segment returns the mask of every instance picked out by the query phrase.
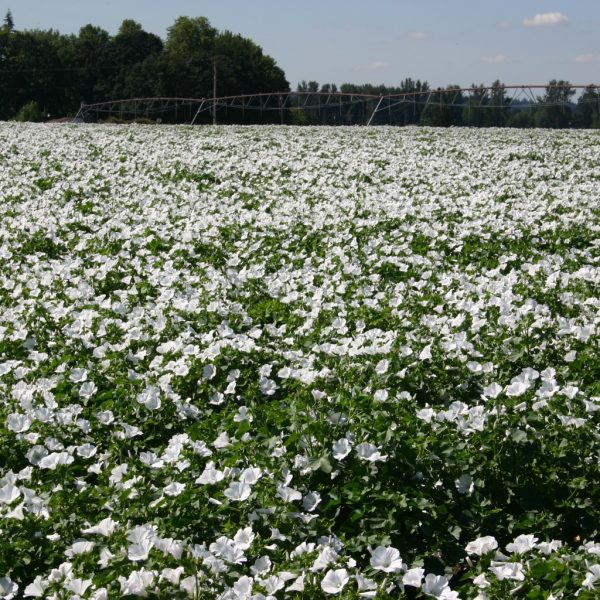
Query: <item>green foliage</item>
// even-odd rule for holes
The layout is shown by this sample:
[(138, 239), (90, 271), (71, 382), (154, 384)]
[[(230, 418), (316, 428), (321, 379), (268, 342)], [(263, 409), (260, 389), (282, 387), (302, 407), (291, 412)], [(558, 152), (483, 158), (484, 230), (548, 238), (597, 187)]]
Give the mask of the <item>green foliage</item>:
[(30, 101), (21, 107), (21, 108), (15, 117), (15, 121), (27, 122), (25, 121), (34, 122), (40, 122), (44, 120), (45, 116), (39, 104), (35, 101)]
[[(53, 30), (33, 30), (15, 31), (9, 11), (0, 32), (0, 58), (4, 75), (0, 80), (0, 119), (14, 118), (24, 105), (35, 102), (53, 117), (76, 114), (82, 100), (87, 103), (120, 98), (167, 96), (200, 98), (212, 95), (213, 62), (218, 61), (220, 94), (229, 94), (290, 89), (284, 73), (254, 42), (239, 35), (216, 30), (205, 17), (179, 17), (169, 29), (166, 44), (156, 35), (146, 31), (135, 20), (125, 19), (116, 35), (112, 36), (102, 28), (89, 24), (81, 28), (77, 35), (63, 35)], [(34, 114), (30, 108), (24, 120), (42, 120)], [(178, 115), (162, 114), (163, 121), (178, 120)]]

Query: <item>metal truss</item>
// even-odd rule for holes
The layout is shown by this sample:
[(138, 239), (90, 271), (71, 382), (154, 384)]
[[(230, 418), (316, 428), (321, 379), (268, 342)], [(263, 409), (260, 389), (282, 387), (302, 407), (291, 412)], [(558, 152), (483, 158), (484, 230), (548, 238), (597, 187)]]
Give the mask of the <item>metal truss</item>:
[[(412, 107), (415, 114), (417, 109), (433, 105), (455, 108), (480, 109), (508, 108), (517, 106), (521, 109), (546, 105), (565, 105), (569, 99), (547, 102), (537, 95), (541, 92), (546, 96), (553, 91), (559, 93), (567, 89), (582, 91), (587, 89), (600, 90), (600, 85), (585, 85), (552, 86), (546, 85), (507, 85), (482, 87), (435, 89), (383, 95), (347, 92), (273, 92), (202, 98), (163, 97), (123, 99), (82, 105), (74, 120), (85, 121), (108, 117), (131, 118), (149, 117), (167, 113), (176, 115), (177, 119), (193, 125), (203, 113), (211, 113), (215, 123), (217, 114), (221, 115), (233, 111), (244, 116), (246, 112), (264, 115), (278, 113), (280, 122), (285, 123), (284, 114), (292, 110), (303, 111), (318, 115), (324, 112), (339, 111), (340, 115), (351, 107), (361, 106), (362, 110), (357, 123), (371, 125), (376, 116), (385, 112), (390, 116), (395, 111)], [(494, 104), (494, 98), (501, 98), (501, 103)]]

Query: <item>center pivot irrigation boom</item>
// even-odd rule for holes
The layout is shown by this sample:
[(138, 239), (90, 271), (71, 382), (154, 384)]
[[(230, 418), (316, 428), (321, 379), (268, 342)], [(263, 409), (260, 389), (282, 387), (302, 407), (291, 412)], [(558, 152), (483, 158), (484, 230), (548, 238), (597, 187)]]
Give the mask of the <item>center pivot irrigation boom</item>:
[[(353, 124), (371, 125), (378, 116), (378, 122), (394, 123), (393, 115), (399, 111), (412, 110), (414, 114), (428, 107), (436, 106), (454, 109), (478, 110), (513, 108), (520, 110), (542, 106), (567, 105), (569, 101), (567, 90), (583, 91), (600, 89), (599, 85), (503, 85), (501, 86), (436, 89), (379, 95), (366, 93), (342, 92), (273, 92), (202, 98), (164, 97), (150, 97), (113, 100), (88, 104), (82, 103), (80, 109), (75, 118), (77, 122), (111, 118), (131, 119), (155, 117), (168, 114), (177, 122), (186, 122), (192, 125), (199, 121), (204, 112), (210, 114), (215, 125), (218, 115), (236, 114), (243, 123), (248, 115), (264, 117), (268, 114), (272, 123), (276, 114), (281, 123), (286, 122), (284, 114), (294, 111), (319, 116), (323, 113), (333, 114), (333, 123), (344, 123), (343, 117), (351, 111)], [(334, 115), (339, 113), (339, 121)]]

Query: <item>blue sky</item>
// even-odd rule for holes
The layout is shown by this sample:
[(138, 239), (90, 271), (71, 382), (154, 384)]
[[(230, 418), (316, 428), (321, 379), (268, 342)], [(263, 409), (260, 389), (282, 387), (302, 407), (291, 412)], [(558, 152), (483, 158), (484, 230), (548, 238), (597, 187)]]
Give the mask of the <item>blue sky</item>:
[(53, 28), (65, 33), (76, 33), (83, 24), (94, 23), (115, 34), (122, 19), (131, 18), (141, 23), (144, 28), (166, 38), (166, 28), (179, 16), (206, 16), (217, 29), (227, 29), (251, 38), (278, 61), (293, 87), (302, 79), (341, 84), (345, 82), (395, 84), (406, 77), (425, 79), (432, 85), (490, 83), (497, 78), (507, 84), (544, 84), (551, 78), (566, 79), (577, 84), (600, 83), (600, 0), (420, 0), (176, 0), (0, 0), (0, 10), (11, 8), (17, 29)]

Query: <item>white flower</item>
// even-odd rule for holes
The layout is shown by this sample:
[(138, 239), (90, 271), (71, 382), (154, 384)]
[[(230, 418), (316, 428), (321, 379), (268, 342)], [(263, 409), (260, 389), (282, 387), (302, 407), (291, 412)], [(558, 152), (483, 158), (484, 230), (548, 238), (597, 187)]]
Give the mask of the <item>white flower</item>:
[(486, 578), (484, 573), (479, 574), (481, 575), (476, 576), (473, 580), (473, 582), (478, 588), (483, 589), (490, 587), (490, 583)]
[(41, 459), (39, 462), (39, 467), (45, 469), (54, 470), (57, 466), (64, 465), (68, 465), (74, 462), (74, 458), (69, 453), (62, 451), (64, 452), (56, 452), (49, 454)]
[(243, 575), (233, 584), (233, 589), (237, 595), (237, 598), (241, 599), (250, 598), (252, 593), (253, 583), (253, 578)]
[(241, 422), (248, 421), (250, 424), (253, 420), (253, 417), (246, 406), (239, 406), (237, 414), (233, 417), (234, 422)]
[(187, 593), (188, 597), (195, 598), (199, 587), (199, 577), (195, 576), (190, 576), (181, 580), (179, 585), (180, 589)]
[(556, 551), (562, 547), (562, 542), (558, 540), (553, 540), (550, 542), (541, 542), (536, 544), (536, 548), (543, 554), (548, 555)]
[(218, 450), (226, 448), (231, 446), (231, 441), (227, 432), (223, 432), (214, 440), (213, 445)]
[(419, 360), (423, 361), (425, 360), (429, 360), (432, 358), (431, 345), (430, 343), (429, 345), (425, 346), (419, 355)]
[(474, 485), (473, 478), (468, 474), (463, 474), (454, 482), (457, 490), (460, 494), (467, 495), (472, 493), (474, 489)]
[(370, 559), (371, 566), (376, 570), (382, 571), (386, 573), (393, 573), (401, 571), (407, 566), (403, 563), (399, 552), (396, 548), (390, 547), (378, 546), (373, 552)]
[(494, 382), (483, 389), (483, 396), (487, 398), (494, 399), (499, 396), (503, 389), (499, 384)]
[(250, 467), (245, 469), (240, 473), (239, 480), (250, 485), (254, 485), (262, 476), (262, 472), (260, 468), (254, 467)]
[(91, 579), (84, 580), (79, 578), (75, 578), (66, 583), (65, 588), (70, 591), (79, 596), (82, 596), (86, 591), (93, 583)]
[(600, 564), (593, 564), (588, 566), (588, 571), (582, 584), (582, 588), (593, 589), (595, 586), (596, 581), (600, 580)]
[(403, 585), (408, 586), (419, 588), (421, 587), (422, 581), (425, 571), (423, 568), (418, 567), (407, 570), (405, 574), (403, 575), (402, 580)]
[(240, 548), (244, 550), (250, 548), (252, 543), (255, 538), (255, 535), (253, 531), (251, 526), (250, 526), (237, 531), (234, 537), (234, 541), (236, 545)]
[(256, 560), (250, 568), (251, 572), (256, 576), (265, 575), (270, 571), (272, 567), (272, 563), (270, 559), (266, 554)]
[(144, 568), (139, 571), (133, 571), (126, 580), (122, 575), (118, 578), (121, 588), (121, 593), (123, 596), (132, 595), (143, 597), (147, 597), (148, 595), (147, 589), (153, 584), (155, 576), (154, 571), (146, 571)]
[(99, 522), (97, 525), (86, 528), (81, 530), (81, 533), (86, 534), (99, 534), (109, 538), (113, 534), (119, 524), (110, 517), (107, 517)]
[(311, 512), (315, 510), (318, 505), (321, 501), (321, 495), (316, 491), (314, 492), (310, 492), (304, 496), (303, 501), (303, 506), (306, 511)]
[(496, 540), (493, 536), (484, 536), (478, 538), (475, 540), (468, 543), (466, 547), (466, 552), (469, 554), (475, 554), (481, 556), (490, 552), (498, 548), (498, 544)]
[(225, 401), (224, 395), (220, 392), (216, 391), (211, 394), (211, 395), (209, 399), (209, 404), (216, 406), (218, 406), (222, 405)]
[(128, 559), (134, 562), (143, 561), (147, 560), (150, 550), (154, 547), (153, 539), (145, 538), (144, 539), (140, 539), (140, 541), (129, 546), (128, 551)]
[(14, 485), (14, 483), (9, 482), (0, 489), (0, 504), (10, 504), (16, 500), (20, 497), (21, 493), (18, 486)]
[(381, 403), (385, 402), (388, 398), (389, 397), (389, 393), (387, 389), (378, 389), (374, 394), (374, 400)]
[(250, 496), (251, 492), (251, 488), (248, 484), (240, 482), (232, 482), (229, 486), (224, 492), (224, 495), (232, 501), (244, 501)]
[(28, 415), (17, 413), (10, 413), (7, 418), (7, 428), (11, 431), (15, 433), (23, 433), (29, 430), (32, 424), (32, 418)]
[(91, 398), (96, 392), (98, 388), (95, 383), (90, 381), (85, 381), (79, 389), (79, 397), (86, 399)]
[(321, 582), (321, 589), (326, 593), (336, 595), (342, 592), (343, 589), (349, 580), (348, 572), (344, 569), (337, 569), (335, 570), (329, 570)]
[(18, 585), (11, 580), (9, 576), (7, 576), (0, 578), (0, 599), (10, 600), (17, 594), (18, 590)]
[(108, 592), (107, 588), (103, 587), (100, 587), (93, 592), (90, 597), (91, 600), (109, 600)]
[(290, 592), (294, 591), (303, 592), (305, 588), (305, 573), (303, 572), (294, 582), (294, 583), (287, 587), (287, 591)]
[(172, 483), (163, 488), (163, 493), (168, 496), (174, 497), (180, 495), (185, 489), (186, 485), (178, 482), (172, 482)]
[(174, 585), (179, 585), (180, 578), (184, 572), (184, 567), (180, 566), (176, 568), (164, 568), (161, 572), (159, 579), (167, 581)]
[(524, 394), (530, 387), (529, 381), (517, 381), (512, 382), (506, 389), (506, 395), (512, 397), (517, 397)]
[(498, 580), (502, 580), (506, 579), (518, 581), (524, 581), (525, 577), (522, 563), (517, 562), (512, 562), (503, 564), (491, 566), (489, 570), (495, 575)]
[(159, 388), (152, 386), (148, 386), (137, 398), (138, 403), (143, 404), (147, 409), (151, 410), (155, 410), (161, 407), (161, 403), (160, 396), (160, 392)]
[(260, 581), (261, 584), (265, 589), (270, 598), (279, 591), (285, 587), (285, 580), (277, 575), (273, 575)]
[(377, 364), (375, 368), (375, 372), (379, 375), (382, 375), (386, 373), (389, 367), (389, 361), (385, 359), (381, 359)]
[(217, 483), (223, 479), (225, 474), (221, 471), (215, 468), (215, 463), (211, 461), (207, 463), (203, 472), (195, 481), (197, 483), (202, 485), (213, 484)]
[(259, 387), (261, 392), (266, 395), (269, 396), (274, 394), (277, 388), (275, 381), (265, 377), (264, 377), (259, 380)]
[(377, 583), (373, 580), (365, 577), (358, 572), (355, 576), (359, 592), (359, 597), (364, 598), (375, 598), (377, 594)]
[(216, 374), (216, 367), (212, 364), (208, 364), (203, 367), (203, 377), (205, 380), (209, 380), (213, 379)]
[(342, 460), (351, 452), (352, 446), (348, 439), (342, 438), (333, 443), (332, 447), (333, 457), (338, 460)]
[(90, 443), (86, 443), (81, 445), (77, 447), (76, 451), (78, 455), (85, 459), (91, 458), (97, 454), (97, 447)]
[(417, 418), (418, 418), (428, 423), (430, 423), (435, 416), (435, 412), (432, 408), (428, 407), (420, 409), (419, 409), (416, 414)]
[(511, 553), (522, 554), (531, 550), (534, 548), (538, 540), (538, 538), (530, 534), (524, 534), (518, 536), (513, 542), (506, 545), (506, 550)]
[(432, 596), (436, 598), (440, 598), (442, 594), (448, 587), (448, 581), (446, 577), (438, 575), (436, 575), (429, 573), (431, 574), (426, 575), (422, 589), (425, 594)]
[(86, 554), (92, 551), (95, 546), (95, 543), (90, 541), (84, 540), (78, 540), (71, 545), (71, 546), (65, 553), (66, 556), (71, 557), (78, 555)]
[(277, 485), (277, 495), (281, 498), (287, 503), (302, 499), (302, 494), (297, 490), (293, 488), (283, 485)]
[(374, 445), (370, 443), (362, 443), (357, 445), (355, 449), (360, 459), (369, 462), (385, 461), (387, 459), (387, 455), (382, 455), (379, 449)]
[(27, 585), (24, 591), (24, 597), (39, 597), (43, 596), (45, 592), (49, 585), (48, 581), (44, 579), (40, 576), (36, 576), (34, 580), (31, 584)]
[(74, 383), (84, 383), (87, 379), (88, 371), (84, 368), (76, 368), (71, 371), (70, 377), (69, 375), (69, 380)]

